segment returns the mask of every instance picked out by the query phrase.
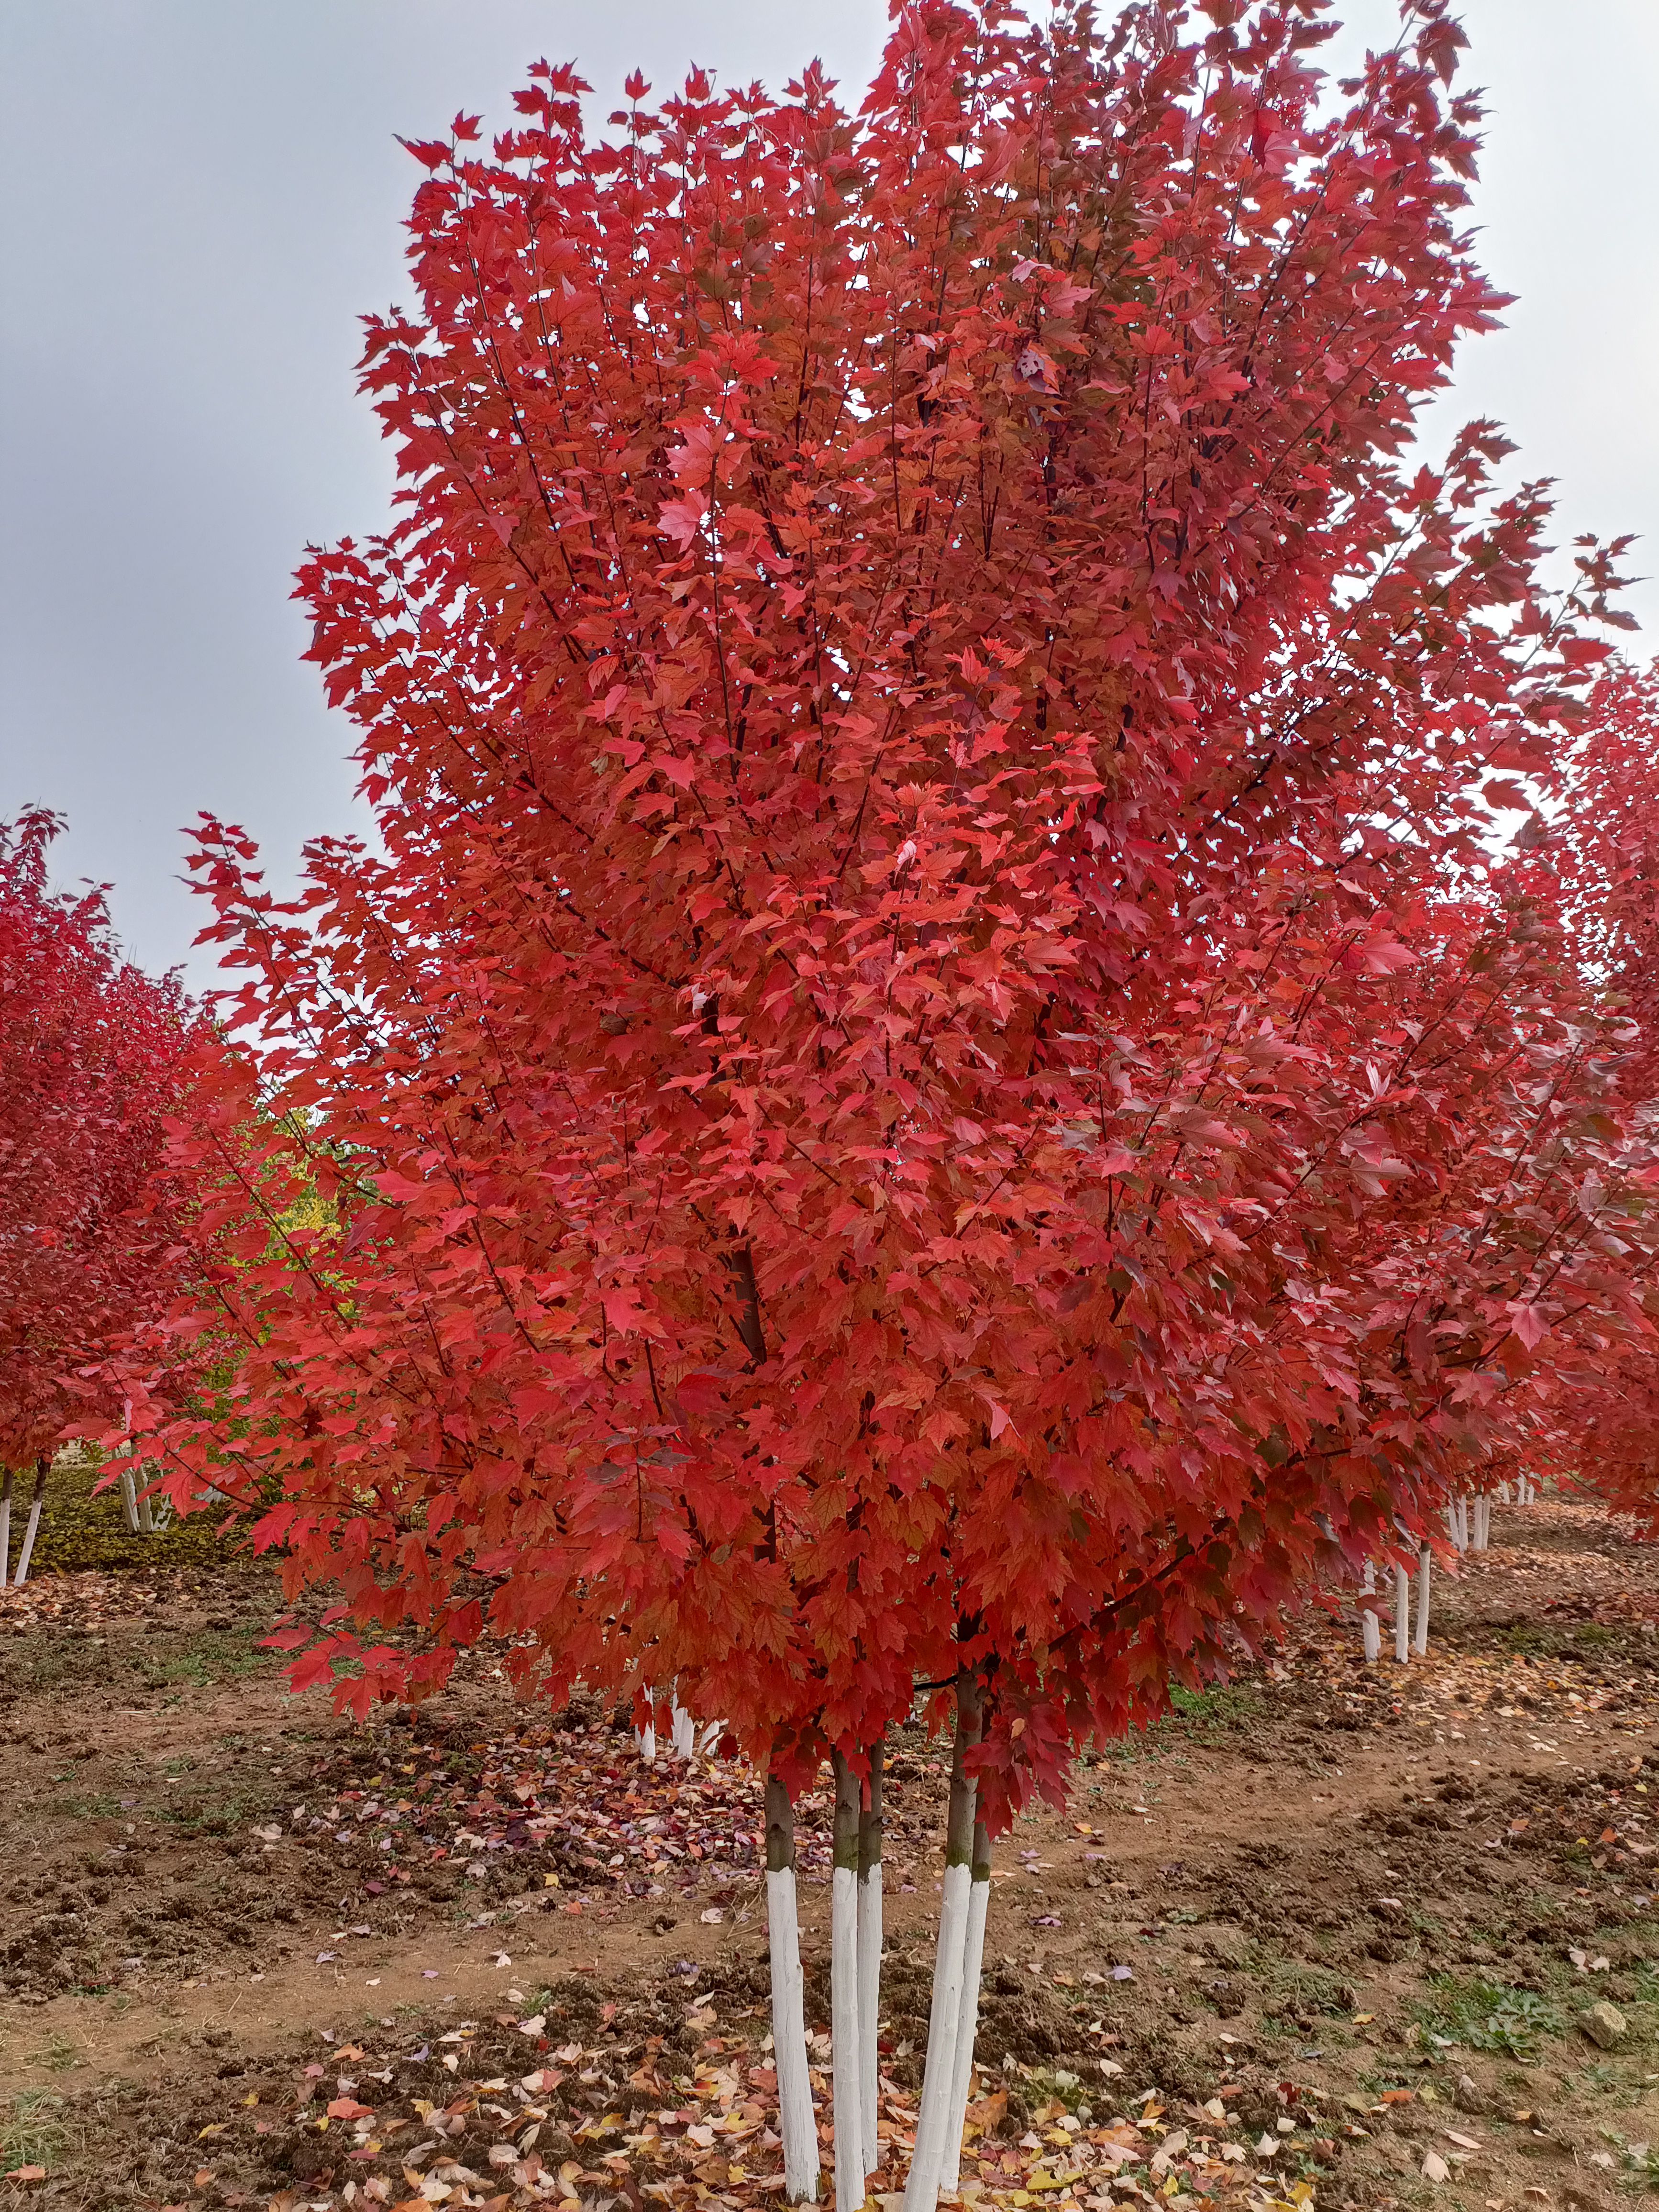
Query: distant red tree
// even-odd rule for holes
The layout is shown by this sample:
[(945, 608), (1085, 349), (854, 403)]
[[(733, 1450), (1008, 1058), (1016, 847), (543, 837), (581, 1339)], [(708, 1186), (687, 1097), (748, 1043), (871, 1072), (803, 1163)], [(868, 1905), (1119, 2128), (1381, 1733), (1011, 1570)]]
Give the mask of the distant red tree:
[(180, 1188), (164, 1174), (167, 1120), (182, 1110), (201, 1023), (174, 980), (153, 978), (120, 959), (100, 890), (55, 895), (48, 886), (47, 854), (59, 822), (39, 810), (0, 828), (0, 1466), (44, 1465), (69, 1430), (120, 1420), (121, 1389), (106, 1364), (178, 1298), (188, 1244), (180, 1230)]
[(1632, 1517), (1648, 1538), (1659, 1537), (1659, 1279), (1632, 1263), (1653, 1248), (1659, 1202), (1659, 678), (1650, 667), (1617, 666), (1601, 682), (1570, 764), (1565, 804), (1554, 820), (1537, 826), (1542, 866), (1560, 883), (1560, 933), (1583, 981), (1588, 1023), (1579, 1046), (1598, 1078), (1594, 1109), (1607, 1159), (1567, 1193), (1583, 1239), (1609, 1280), (1626, 1279), (1626, 1310), (1613, 1313), (1607, 1300), (1582, 1299), (1571, 1342), (1557, 1348), (1522, 1463), (1555, 1474)]

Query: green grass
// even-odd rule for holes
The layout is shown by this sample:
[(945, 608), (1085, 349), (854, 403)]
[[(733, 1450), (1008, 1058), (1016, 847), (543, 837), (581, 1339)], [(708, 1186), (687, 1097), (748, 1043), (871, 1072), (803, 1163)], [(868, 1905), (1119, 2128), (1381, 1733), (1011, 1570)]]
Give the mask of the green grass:
[(113, 1795), (94, 1794), (60, 1796), (48, 1801), (45, 1808), (48, 1815), (63, 1820), (113, 1818), (120, 1809), (119, 1799)]
[(1171, 1723), (1181, 1723), (1202, 1728), (1239, 1726), (1261, 1713), (1263, 1702), (1260, 1692), (1246, 1686), (1226, 1685), (1196, 1692), (1175, 1685), (1171, 1692)]
[(1538, 2038), (1565, 2034), (1566, 2023), (1555, 2006), (1536, 1993), (1445, 1974), (1431, 1978), (1430, 1998), (1415, 2008), (1419, 2023), (1428, 2031), (1476, 2051), (1499, 2053), (1522, 2061), (1534, 2056)]
[(1311, 1962), (1257, 1949), (1253, 1951), (1243, 1971), (1260, 1986), (1264, 2010), (1277, 2015), (1316, 2014), (1336, 2018), (1345, 2017), (1352, 2010), (1353, 1990), (1341, 1975)]
[(206, 1687), (270, 1668), (271, 1656), (256, 1648), (256, 1638), (264, 1632), (264, 1623), (254, 1621), (240, 1629), (225, 1632), (205, 1630), (171, 1645), (163, 1640), (144, 1655), (143, 1677), (146, 1688), (159, 1689), (181, 1686)]
[(79, 2047), (69, 2039), (55, 2032), (49, 2035), (45, 2045), (28, 2054), (29, 2063), (54, 2072), (65, 2071), (80, 2063)]
[(21, 2093), (12, 2100), (10, 2116), (0, 2127), (0, 2171), (27, 2164), (50, 2166), (54, 2160), (61, 2158), (70, 2145), (69, 2132), (60, 2118), (66, 2100), (46, 2089)]
[(1591, 1622), (1559, 1624), (1518, 1623), (1504, 1632), (1502, 1641), (1510, 1651), (1534, 1658), (1569, 1660), (1595, 1656), (1628, 1638), (1628, 1632), (1605, 1624)]
[(271, 1668), (274, 1658), (257, 1647), (266, 1626), (262, 1616), (231, 1630), (172, 1633), (141, 1627), (133, 1643), (120, 1634), (98, 1638), (58, 1633), (13, 1640), (0, 1653), (0, 1685), (21, 1693), (97, 1692), (120, 1680), (153, 1692), (207, 1688)]
[(194, 1802), (168, 1802), (152, 1808), (150, 1817), (157, 1823), (171, 1826), (187, 1834), (225, 1834), (264, 1814), (280, 1793), (242, 1791), (204, 1798)]
[(1259, 1691), (1247, 1686), (1226, 1685), (1196, 1692), (1176, 1685), (1171, 1691), (1171, 1711), (1145, 1730), (1105, 1743), (1079, 1763), (1085, 1766), (1155, 1761), (1189, 1742), (1213, 1744), (1227, 1731), (1242, 1728), (1261, 1714), (1264, 1702)]

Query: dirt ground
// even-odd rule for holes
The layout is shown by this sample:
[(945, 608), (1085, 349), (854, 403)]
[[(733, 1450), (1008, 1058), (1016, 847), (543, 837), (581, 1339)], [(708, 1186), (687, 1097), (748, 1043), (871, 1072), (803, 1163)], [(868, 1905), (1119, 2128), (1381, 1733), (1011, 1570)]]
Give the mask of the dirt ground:
[[(418, 1717), (357, 1731), (287, 1692), (258, 1642), (271, 1610), (268, 1583), (193, 1568), (50, 1577), (0, 1601), (0, 2209), (484, 2205), (780, 2205), (769, 2053), (758, 1791), (734, 1764), (638, 1760), (629, 1731), (601, 1712), (524, 1713), (485, 1659)], [(1612, 2207), (1659, 2184), (1659, 1883), (1650, 1808), (1659, 1802), (1659, 1558), (1587, 1506), (1549, 1502), (1496, 1515), (1492, 1547), (1440, 1581), (1428, 1660), (1365, 1668), (1354, 1622), (1314, 1621), (1279, 1661), (1083, 1768), (1067, 1814), (1024, 1819), (999, 1850), (965, 2197), (1016, 2208), (1443, 2206), (1462, 2212)], [(901, 2185), (925, 2039), (943, 1802), (943, 1747), (908, 1732), (890, 1766), (880, 2194)], [(828, 2059), (828, 1873), (823, 1797), (803, 1808), (803, 1916), (815, 2065)]]

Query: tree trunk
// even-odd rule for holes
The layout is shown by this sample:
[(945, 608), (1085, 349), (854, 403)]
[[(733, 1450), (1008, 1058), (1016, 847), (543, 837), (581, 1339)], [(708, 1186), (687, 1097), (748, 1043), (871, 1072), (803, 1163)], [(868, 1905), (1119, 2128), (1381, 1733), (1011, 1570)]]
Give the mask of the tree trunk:
[(690, 1713), (678, 1704), (677, 1698), (672, 1706), (672, 1747), (675, 1756), (684, 1761), (690, 1762), (696, 1755), (696, 1725)]
[(957, 1720), (950, 1792), (945, 1865), (924, 2082), (903, 2212), (935, 2212), (945, 2160), (954, 2087), (969, 1930), (976, 1790), (964, 1765), (966, 1752), (980, 1740), (982, 1719), (978, 1685), (964, 1672), (957, 1677)]
[(136, 1500), (139, 1532), (147, 1536), (155, 1534), (155, 1529), (150, 1498), (143, 1493), (149, 1480), (146, 1473), (144, 1486), (137, 1489)]
[(1362, 1588), (1360, 1607), (1364, 1657), (1366, 1663), (1375, 1663), (1380, 1659), (1381, 1642), (1380, 1623), (1374, 1606), (1365, 1601), (1376, 1593), (1375, 1565), (1368, 1560)]
[(1418, 1575), (1417, 1607), (1414, 1641), (1414, 1650), (1418, 1656), (1427, 1656), (1432, 1572), (1432, 1553), (1426, 1545), (1420, 1549)]
[(774, 2051), (778, 2087), (786, 2194), (793, 2203), (816, 2199), (820, 2179), (817, 2129), (811, 2088), (804, 2021), (804, 1980), (800, 1961), (793, 1807), (785, 1784), (771, 1777), (766, 1785), (767, 1889)]
[(861, 1786), (841, 1751), (832, 1753), (835, 1788), (833, 1838), (831, 2022), (836, 2212), (858, 2212), (866, 2198), (866, 2179), (869, 2167), (863, 2147), (859, 1981), (858, 1905)]
[(119, 1487), (123, 1510), (129, 1533), (137, 1535), (139, 1532), (139, 1522), (134, 1476), (131, 1464), (122, 1468), (119, 1479)]
[(0, 1480), (0, 1587), (3, 1587), (9, 1579), (9, 1541), (11, 1504), (14, 1477), (12, 1470), (6, 1468)]
[(971, 2095), (981, 1966), (990, 1889), (991, 1844), (984, 1822), (975, 1821), (961, 2004), (957, 2033), (951, 2111), (940, 2177), (942, 2191), (955, 2195), (958, 2188), (966, 2109)]
[(27, 1582), (30, 1563), (41, 1518), (44, 1494), (49, 1466), (48, 1460), (42, 1458), (38, 1460), (29, 1513), (15, 1578), (15, 1586), (21, 1587)]
[(1402, 1664), (1408, 1662), (1411, 1656), (1410, 1615), (1410, 1578), (1406, 1568), (1396, 1565), (1395, 1571), (1395, 1626), (1396, 1662)]
[(884, 1930), (882, 1860), (884, 1742), (879, 1740), (871, 1751), (867, 1801), (860, 1813), (858, 1908), (858, 1985), (859, 1994), (861, 2133), (866, 2175), (874, 2172), (880, 2162), (878, 2133), (878, 2024)]

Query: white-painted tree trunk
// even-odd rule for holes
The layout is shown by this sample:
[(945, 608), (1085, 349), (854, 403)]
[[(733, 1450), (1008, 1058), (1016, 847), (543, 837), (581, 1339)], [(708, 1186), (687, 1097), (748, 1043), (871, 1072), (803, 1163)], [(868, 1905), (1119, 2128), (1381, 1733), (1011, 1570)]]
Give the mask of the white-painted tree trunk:
[(878, 2130), (878, 2038), (884, 1917), (882, 1859), (884, 1744), (878, 1741), (871, 1752), (869, 1779), (860, 1814), (858, 1911), (858, 1981), (860, 2016), (860, 2128), (866, 2178), (880, 2163)]
[(1432, 1553), (1426, 1545), (1420, 1549), (1417, 1581), (1417, 1607), (1413, 1644), (1416, 1656), (1427, 1656), (1432, 1575)]
[(800, 1960), (793, 1806), (782, 1781), (770, 1778), (766, 1790), (767, 1889), (775, 2066), (777, 2075), (786, 2195), (795, 2203), (817, 2199), (820, 2174), (816, 2118), (812, 2102), (804, 2018), (804, 1979)]
[(690, 1712), (679, 1705), (676, 1696), (672, 1707), (672, 1742), (674, 1755), (684, 1761), (690, 1761), (696, 1756), (697, 1731), (696, 1723)]
[(1474, 1504), (1474, 1515), (1472, 1548), (1478, 1552), (1488, 1549), (1490, 1541), (1492, 1499), (1490, 1494), (1483, 1493), (1476, 1498)]
[(836, 2212), (858, 2212), (865, 2201), (868, 2163), (863, 2146), (858, 1927), (860, 1784), (842, 1752), (832, 1753), (836, 1787), (834, 1818), (831, 1918), (831, 2025)]
[(1365, 1601), (1376, 1593), (1376, 1575), (1374, 1564), (1368, 1560), (1361, 1589), (1360, 1607), (1364, 1658), (1366, 1663), (1376, 1663), (1380, 1658), (1381, 1644), (1380, 1623), (1374, 1606)]
[(924, 2081), (911, 2167), (904, 2200), (905, 2212), (935, 2212), (943, 2175), (952, 2102), (972, 1885), (970, 1864), (947, 1865), (944, 1875)]
[(0, 1473), (0, 1587), (3, 1587), (9, 1580), (9, 1545), (11, 1504), (14, 1477), (12, 1470), (8, 1468)]
[(940, 2174), (941, 2191), (953, 2195), (957, 2191), (966, 2112), (972, 2091), (981, 1968), (990, 1888), (991, 1856), (988, 1835), (983, 1824), (976, 1821), (951, 2108)]
[[(121, 1447), (122, 1466), (119, 1480), (119, 1488), (124, 1512), (129, 1533), (134, 1534), (139, 1533), (139, 1526), (131, 1443)], [(123, 1399), (122, 1424), (124, 1431), (131, 1431), (132, 1408), (130, 1399)]]
[(1395, 1569), (1395, 1654), (1397, 1663), (1408, 1663), (1411, 1655), (1410, 1577), (1405, 1568), (1397, 1565)]
[(978, 1685), (964, 1672), (957, 1680), (957, 1718), (946, 1834), (946, 1848), (924, 2080), (911, 2166), (904, 2198), (904, 2212), (935, 2212), (948, 2153), (960, 2033), (971, 1901), (976, 1789), (965, 1767), (965, 1753), (980, 1739), (981, 1711)]
[(656, 1753), (656, 1735), (653, 1721), (648, 1721), (643, 1729), (635, 1728), (635, 1734), (636, 1750), (642, 1761), (647, 1764), (654, 1763)]
[(40, 1523), (48, 1462), (42, 1459), (38, 1461), (29, 1512), (15, 1577), (15, 1586), (21, 1587), (27, 1583), (32, 1555)]

